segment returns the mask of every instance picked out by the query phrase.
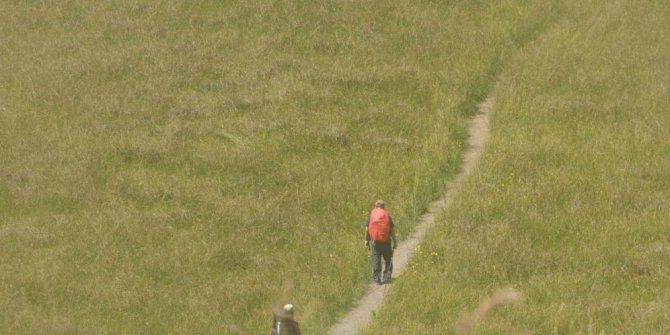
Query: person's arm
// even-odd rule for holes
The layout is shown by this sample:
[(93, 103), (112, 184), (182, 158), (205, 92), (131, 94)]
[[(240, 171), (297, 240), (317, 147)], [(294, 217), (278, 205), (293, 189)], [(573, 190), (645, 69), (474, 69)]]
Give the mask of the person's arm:
[(296, 327), (296, 335), (301, 335), (301, 331), (300, 330), (299, 325), (296, 321), (295, 325)]
[(369, 243), (371, 239), (369, 232), (369, 215), (365, 222), (365, 247), (369, 249), (370, 246)]
[(393, 244), (392, 248), (395, 249), (397, 245), (397, 239), (395, 231), (395, 226), (393, 222), (392, 218), (389, 214), (390, 231), (390, 235), (392, 239)]

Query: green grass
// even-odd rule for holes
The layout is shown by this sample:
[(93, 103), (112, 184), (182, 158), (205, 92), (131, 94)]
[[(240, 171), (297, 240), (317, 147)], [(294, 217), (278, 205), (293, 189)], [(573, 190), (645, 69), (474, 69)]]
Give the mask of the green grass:
[(293, 301), (306, 334), (322, 334), (361, 294), (369, 278), (369, 267), (362, 244), (361, 220), (376, 198), (385, 198), (399, 226), (400, 238), (409, 232), (417, 216), (457, 170), (468, 121), (476, 103), (486, 95), (502, 65), (523, 45), (539, 36), (560, 11), (554, 2), (504, 1), (493, 4), (486, 1), (341, 1), (335, 2), (183, 1), (7, 1), (0, 3), (0, 309), (0, 333), (232, 333), (231, 325), (250, 335), (265, 332), (273, 305)]
[(528, 331), (539, 334), (661, 334), (670, 332), (670, 271), (670, 115), (667, 110), (670, 103), (670, 6), (660, 1), (573, 2), (564, 2), (566, 15), (535, 43), (507, 62), (492, 92), (493, 105), (492, 133), (480, 162), (431, 236), (422, 245), (423, 253), (415, 259), (410, 273), (396, 281), (387, 302), (364, 334), (443, 334), (456, 332), (456, 325), (477, 307), (481, 300), (502, 288), (512, 287), (524, 297), (520, 302), (496, 309), (477, 325), (476, 334), (522, 333)]

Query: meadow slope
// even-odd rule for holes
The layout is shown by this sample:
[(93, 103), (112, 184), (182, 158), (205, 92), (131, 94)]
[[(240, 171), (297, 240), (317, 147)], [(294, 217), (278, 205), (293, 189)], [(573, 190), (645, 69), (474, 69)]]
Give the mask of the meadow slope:
[(385, 198), (396, 218), (401, 238), (412, 228), (414, 220), (457, 171), (469, 118), (503, 65), (520, 47), (537, 37), (559, 13), (558, 2), (410, 1), (267, 2), (263, 1), (8, 1), (0, 2), (0, 308), (0, 333), (255, 333), (266, 331), (273, 305), (287, 301), (295, 303), (306, 334), (321, 334), (360, 296), (370, 277), (362, 242), (361, 221), (374, 199)]
[(521, 301), (495, 310), (476, 326), (476, 334), (524, 333), (551, 334), (664, 334), (670, 332), (670, 118), (670, 5), (661, 1), (565, 1), (565, 16), (538, 40), (505, 64), (491, 95), (493, 100), (491, 135), (479, 164), (433, 233), (425, 240), (410, 272), (396, 281), (387, 302), (365, 334), (441, 334), (457, 332), (457, 325), (487, 297), (506, 287), (521, 293)]

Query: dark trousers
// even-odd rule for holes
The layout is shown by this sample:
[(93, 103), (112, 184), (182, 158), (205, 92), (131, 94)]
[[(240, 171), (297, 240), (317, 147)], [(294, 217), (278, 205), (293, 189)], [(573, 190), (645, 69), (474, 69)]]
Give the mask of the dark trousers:
[[(389, 281), (391, 278), (393, 268), (392, 259), (392, 249), (390, 241), (383, 243), (375, 243), (373, 240), (371, 243), (371, 249), (373, 261), (373, 280), (378, 283)], [(381, 259), (383, 258), (385, 263), (384, 266), (383, 277), (380, 278), (381, 272)]]

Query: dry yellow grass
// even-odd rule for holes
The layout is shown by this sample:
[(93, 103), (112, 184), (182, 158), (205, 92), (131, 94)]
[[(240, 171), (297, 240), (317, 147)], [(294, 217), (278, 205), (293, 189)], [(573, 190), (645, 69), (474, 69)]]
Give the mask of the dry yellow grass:
[(290, 278), (294, 287), (286, 298), (295, 304), (306, 333), (320, 334), (359, 296), (370, 276), (360, 239), (362, 220), (375, 198), (387, 199), (402, 236), (410, 230), (414, 219), (456, 171), (468, 121), (476, 103), (485, 95), (503, 63), (557, 15), (554, 2), (500, 2), (364, 1), (310, 2), (298, 1), (67, 1), (0, 1), (0, 316), (0, 333), (216, 333), (238, 331), (255, 334), (267, 329), (272, 308), (282, 294), (282, 284)]

